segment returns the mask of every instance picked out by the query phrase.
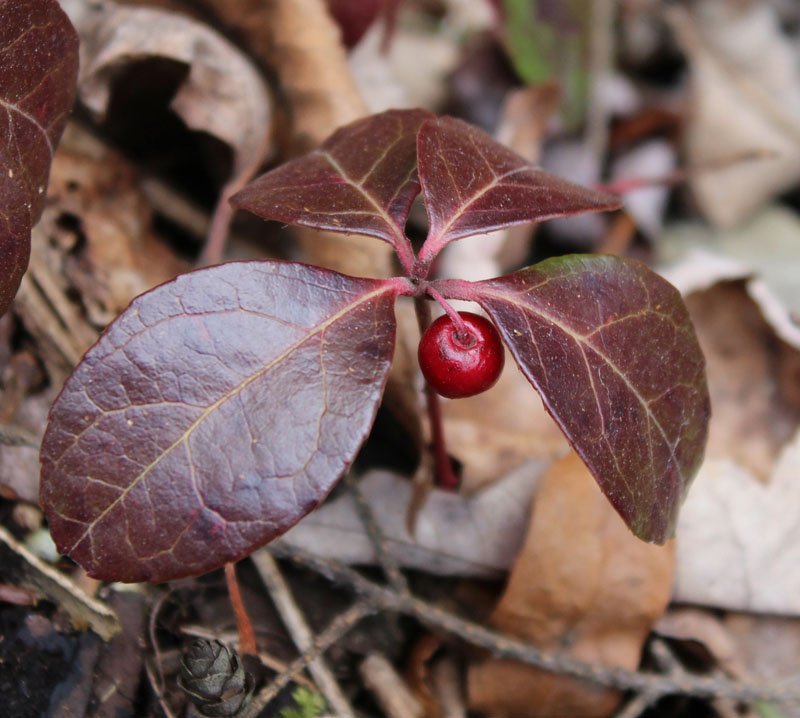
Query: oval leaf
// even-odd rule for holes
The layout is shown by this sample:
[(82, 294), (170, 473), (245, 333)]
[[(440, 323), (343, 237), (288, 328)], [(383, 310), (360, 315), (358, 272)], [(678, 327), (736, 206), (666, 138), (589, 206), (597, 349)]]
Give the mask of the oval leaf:
[(422, 121), (433, 116), (428, 111), (418, 110), (393, 110), (361, 119), (338, 130), (317, 150), (262, 175), (231, 199), (232, 204), (267, 219), (339, 232), (365, 234), (385, 240), (401, 252), (400, 247), (409, 245), (403, 230), (413, 199), (419, 192), (416, 151), (416, 136)]
[(579, 186), (532, 166), (520, 156), (498, 143), (483, 131), (455, 118), (443, 117), (423, 123), (418, 136), (419, 174), (430, 223), (429, 235), (420, 255), (422, 261), (430, 261), (442, 247), (453, 240), (514, 225), (579, 214), (585, 212), (615, 209), (620, 206), (620, 199)]
[(683, 301), (674, 287), (639, 262), (607, 256), (571, 256), (552, 259), (511, 275), (474, 284), (474, 297), (494, 320), (521, 370), (540, 394), (546, 407), (592, 472), (605, 494), (633, 532), (645, 540), (663, 543), (672, 535), (681, 503), (702, 460), (710, 411), (704, 359)]
[(9, 308), (27, 266), (30, 253), (30, 231), (43, 210), (51, 160), (74, 100), (78, 67), (78, 42), (76, 33), (55, 0), (0, 0), (0, 316)]
[(286, 530), (319, 504), (354, 457), (372, 425), (391, 362), (395, 336), (394, 301), (397, 292), (392, 282), (352, 278), (306, 265), (281, 262), (243, 262), (222, 265), (185, 274), (136, 299), (85, 355), (53, 406), (41, 450), (42, 478), (40, 499), (59, 550), (70, 555), (96, 577), (111, 580), (156, 582), (202, 573), (242, 557)]

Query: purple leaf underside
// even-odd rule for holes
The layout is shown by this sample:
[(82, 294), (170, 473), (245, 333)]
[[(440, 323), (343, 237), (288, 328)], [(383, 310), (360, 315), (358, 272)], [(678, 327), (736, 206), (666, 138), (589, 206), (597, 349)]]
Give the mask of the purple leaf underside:
[(521, 157), (497, 142), (481, 130), (455, 118), (443, 117), (423, 123), (418, 138), (419, 173), (429, 218), (430, 229), (427, 244), (434, 253), (453, 240), (518, 224), (540, 221), (588, 212), (616, 209), (621, 205), (618, 198), (579, 186), (532, 166)]
[(433, 116), (425, 110), (392, 110), (356, 121), (338, 130), (317, 150), (283, 165), (261, 176), (232, 198), (232, 204), (267, 219), (339, 232), (363, 234), (383, 239), (396, 247), (408, 243), (404, 233), (404, 227), (413, 199), (419, 192), (416, 151), (416, 136), (422, 122)]
[(74, 100), (78, 66), (78, 37), (56, 0), (0, 0), (0, 316), (9, 308), (27, 266), (30, 253), (30, 234), (44, 207), (45, 193), (52, 157)]
[(511, 275), (476, 284), (477, 300), (493, 318), (521, 370), (539, 392), (545, 406), (594, 475), (604, 493), (634, 533), (644, 540), (662, 543), (673, 535), (679, 507), (701, 462), (706, 440), (710, 408), (704, 360), (684, 304), (676, 288), (637, 261), (601, 256), (571, 256), (549, 260)]
[(41, 501), (58, 548), (84, 566), (91, 575), (108, 580), (157, 582), (202, 573), (239, 559), (288, 529), (320, 503), (353, 459), (371, 427), (383, 390), (394, 350), (396, 289), (387, 281), (352, 278), (319, 268), (288, 262), (235, 262), (185, 274), (136, 299), (111, 325), (74, 371), (53, 407), (41, 451), (42, 468)]

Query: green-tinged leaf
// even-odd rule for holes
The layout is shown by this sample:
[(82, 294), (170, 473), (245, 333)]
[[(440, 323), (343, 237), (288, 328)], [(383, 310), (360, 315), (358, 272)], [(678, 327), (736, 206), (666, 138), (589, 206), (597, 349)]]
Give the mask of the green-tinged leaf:
[[(710, 411), (704, 360), (684, 303), (674, 287), (639, 262), (607, 256), (571, 256), (551, 259), (514, 274), (473, 284), (470, 298), (478, 301), (491, 316), (519, 366), (541, 396), (545, 406), (594, 475), (605, 494), (633, 532), (645, 540), (663, 543), (673, 534), (679, 507), (701, 462), (706, 441)], [(439, 290), (454, 298), (465, 293), (443, 282)]]

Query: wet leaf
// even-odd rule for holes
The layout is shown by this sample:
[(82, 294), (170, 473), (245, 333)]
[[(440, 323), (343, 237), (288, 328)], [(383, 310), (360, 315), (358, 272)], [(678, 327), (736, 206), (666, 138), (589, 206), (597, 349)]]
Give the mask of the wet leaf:
[(354, 457), (371, 426), (391, 362), (395, 331), (393, 308), (396, 291), (392, 282), (353, 278), (301, 264), (277, 262), (230, 263), (184, 275), (138, 298), (109, 328), (79, 364), (54, 405), (43, 442), (41, 499), (58, 549), (83, 565), (91, 575), (108, 580), (159, 581), (202, 573), (246, 555), (290, 527), (319, 504)]
[[(707, 436), (709, 403), (704, 360), (685, 306), (677, 290), (641, 263), (607, 256), (569, 256), (552, 259), (511, 275), (475, 284), (475, 298), (493, 318), (520, 368), (540, 394), (545, 405), (594, 476), (612, 504), (635, 534), (647, 541), (664, 542), (672, 535), (681, 503), (700, 464)], [(460, 297), (445, 290), (446, 296)]]
[(260, 177), (232, 198), (232, 204), (267, 219), (339, 232), (365, 234), (383, 239), (396, 248), (409, 247), (403, 228), (412, 202), (419, 191), (416, 163), (416, 134), (422, 122), (432, 115), (424, 110), (392, 110), (351, 123), (334, 133), (318, 150), (279, 167)]
[(29, 260), (31, 228), (42, 212), (51, 160), (73, 102), (78, 68), (78, 42), (75, 32), (56, 0), (0, 0), (0, 315), (7, 310), (18, 288)]
[(588, 212), (615, 209), (621, 204), (618, 199), (574, 184), (532, 166), (524, 159), (495, 141), (483, 131), (451, 117), (443, 117), (423, 123), (419, 134), (418, 145), (420, 179), (429, 217), (430, 233), (421, 254), (422, 259), (430, 261), (442, 246), (456, 239), (505, 227)]

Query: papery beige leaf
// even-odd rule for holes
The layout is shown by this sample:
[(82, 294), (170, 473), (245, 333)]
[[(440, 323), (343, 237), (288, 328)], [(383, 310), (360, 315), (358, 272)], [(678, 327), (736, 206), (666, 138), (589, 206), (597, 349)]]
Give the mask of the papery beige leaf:
[(800, 615), (800, 574), (794, 569), (800, 560), (800, 521), (797, 507), (800, 503), (800, 366), (800, 351), (777, 338), (745, 291), (744, 282), (728, 282), (686, 298), (707, 361), (709, 389), (713, 409), (706, 458), (682, 510), (677, 531), (678, 559), (675, 599), (685, 602), (751, 611), (767, 611)]
[[(522, 541), (527, 523), (530, 498), (547, 463), (541, 461), (528, 463), (486, 489), (469, 497), (449, 491), (434, 489), (428, 494), (425, 504), (416, 514), (414, 535), (409, 534), (406, 520), (414, 486), (409, 480), (386, 471), (372, 471), (361, 480), (360, 488), (371, 508), (392, 555), (401, 565), (435, 574), (483, 577), (498, 577), (512, 565)], [(369, 564), (375, 562), (373, 546), (358, 515), (352, 495), (346, 495), (327, 503), (277, 540), (295, 548), (301, 548), (318, 555), (352, 564)]]
[(147, 58), (162, 57), (186, 64), (189, 69), (187, 78), (172, 100), (171, 107), (192, 129), (206, 131), (231, 146), (234, 152), (234, 176), (262, 157), (270, 124), (271, 103), (260, 74), (253, 64), (232, 44), (210, 27), (182, 15), (153, 8), (119, 5), (111, 1), (63, 0), (62, 5), (81, 36), (81, 59), (79, 81), (79, 94), (82, 101), (97, 115), (103, 115), (107, 108), (115, 75), (126, 64)]
[(696, 173), (689, 182), (703, 212), (715, 225), (729, 226), (741, 221), (771, 197), (793, 186), (800, 178), (800, 67), (789, 37), (781, 29), (773, 7), (765, 2), (737, 3), (704, 0), (693, 6), (692, 12), (676, 6), (669, 14), (677, 39), (688, 56), (691, 80), (691, 105), (686, 132), (687, 164), (701, 166), (748, 152), (763, 151), (775, 155), (762, 161), (736, 162), (723, 169)]
[(677, 547), (678, 563), (674, 598), (678, 601), (725, 608), (800, 616), (800, 525), (800, 480), (800, 432), (782, 451), (767, 484), (760, 482), (757, 477), (730, 459), (709, 457), (701, 470), (680, 515)]
[(728, 228), (711, 228), (701, 222), (685, 222), (672, 224), (658, 237), (656, 245), (660, 262), (668, 267), (669, 278), (684, 292), (707, 288), (718, 281), (730, 279), (746, 279), (748, 292), (768, 321), (782, 339), (800, 349), (800, 282), (797, 277), (800, 270), (800, 220), (797, 213), (779, 205), (770, 205), (736, 226)]
[[(527, 538), (500, 602), (489, 620), (492, 625), (505, 633), (519, 637), (542, 649), (563, 651), (565, 655), (585, 661), (633, 669), (638, 666), (643, 642), (670, 599), (674, 562), (673, 546), (653, 546), (636, 539), (604, 498), (586, 467), (573, 452), (547, 470), (537, 491)], [(493, 715), (539, 717), (599, 718), (612, 715), (622, 696), (612, 689), (583, 683), (508, 660), (489, 659), (470, 667), (468, 682), (470, 707)]]

